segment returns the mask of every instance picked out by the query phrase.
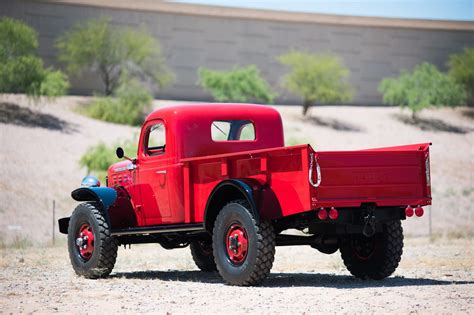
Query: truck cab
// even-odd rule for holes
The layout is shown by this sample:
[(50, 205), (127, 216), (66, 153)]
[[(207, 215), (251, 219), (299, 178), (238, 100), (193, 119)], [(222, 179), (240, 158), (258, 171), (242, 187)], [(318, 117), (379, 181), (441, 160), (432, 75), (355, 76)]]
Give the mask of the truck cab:
[[(220, 155), (247, 151), (280, 147), (284, 145), (282, 122), (279, 113), (271, 107), (256, 105), (231, 104), (224, 106), (217, 104), (210, 105), (187, 105), (175, 107), (165, 107), (157, 110), (147, 117), (141, 131), (136, 159), (111, 165), (108, 171), (108, 187), (122, 187), (129, 192), (131, 201), (136, 212), (136, 226), (185, 223), (196, 222), (196, 217), (202, 217), (202, 213), (186, 217), (185, 205), (189, 196), (185, 190), (186, 168), (182, 160), (199, 157)], [(115, 225), (119, 227), (129, 227), (128, 221)], [(110, 211), (121, 211), (121, 207), (113, 207)], [(234, 106), (236, 110), (228, 110)], [(197, 209), (200, 213), (204, 209)]]
[[(282, 122), (279, 112), (267, 105), (239, 104), (193, 104), (159, 108), (147, 116), (141, 130), (136, 157), (127, 157), (134, 153), (117, 148), (117, 156), (124, 160), (109, 166), (106, 187), (91, 179), (70, 194), (81, 203), (71, 217), (60, 219), (60, 231), (68, 234), (68, 246), (72, 265), (78, 274), (93, 278), (107, 276), (112, 270), (119, 245), (156, 243), (168, 249), (189, 246), (196, 265), (203, 271), (218, 271), (227, 283), (237, 285), (254, 285), (263, 281), (270, 271), (274, 258), (275, 246), (308, 245), (325, 254), (340, 252), (344, 262), (351, 273), (360, 278), (382, 279), (394, 272), (401, 257), (403, 242), (401, 221), (409, 217), (423, 215), (423, 206), (432, 204), (429, 162), (429, 143), (353, 151), (320, 152), (307, 145), (285, 147)], [(292, 229), (299, 231), (296, 235), (284, 232)]]

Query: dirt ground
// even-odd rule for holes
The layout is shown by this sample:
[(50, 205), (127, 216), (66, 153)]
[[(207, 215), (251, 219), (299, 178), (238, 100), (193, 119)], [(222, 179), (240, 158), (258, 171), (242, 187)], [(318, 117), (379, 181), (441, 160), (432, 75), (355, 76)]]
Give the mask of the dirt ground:
[(78, 313), (85, 314), (104, 313), (228, 313), (232, 314), (255, 313), (348, 313), (355, 314), (380, 313), (406, 314), (410, 313), (429, 314), (474, 314), (474, 241), (441, 239), (431, 243), (425, 238), (407, 238), (405, 242), (404, 253), (401, 264), (393, 276), (382, 281), (362, 281), (351, 277), (344, 267), (338, 254), (324, 255), (307, 246), (293, 247), (278, 247), (272, 273), (262, 286), (249, 288), (228, 286), (223, 284), (218, 274), (200, 272), (194, 265), (188, 248), (176, 250), (165, 250), (156, 245), (137, 245), (129, 249), (120, 248), (116, 268), (109, 279), (89, 280), (77, 277), (69, 263), (65, 244), (54, 247), (37, 247), (20, 250), (4, 249), (0, 251), (0, 313)]

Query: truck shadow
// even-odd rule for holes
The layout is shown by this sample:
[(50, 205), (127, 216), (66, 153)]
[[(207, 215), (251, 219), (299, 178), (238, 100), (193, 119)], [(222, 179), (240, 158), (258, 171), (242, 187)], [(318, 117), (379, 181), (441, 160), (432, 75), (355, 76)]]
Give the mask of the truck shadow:
[[(425, 278), (409, 278), (397, 276), (388, 278), (381, 281), (369, 280), (364, 281), (350, 276), (342, 275), (311, 273), (272, 273), (259, 287), (273, 287), (277, 288), (286, 287), (309, 287), (348, 288), (355, 289), (359, 288), (378, 287), (395, 287), (418, 286), (453, 285), (468, 284), (474, 284), (474, 281), (454, 281)], [(151, 271), (121, 272), (111, 275), (112, 278), (118, 278), (148, 280), (177, 281), (188, 282), (197, 282), (213, 284), (222, 284), (223, 282), (217, 272), (185, 271), (179, 271), (172, 270), (168, 271)]]

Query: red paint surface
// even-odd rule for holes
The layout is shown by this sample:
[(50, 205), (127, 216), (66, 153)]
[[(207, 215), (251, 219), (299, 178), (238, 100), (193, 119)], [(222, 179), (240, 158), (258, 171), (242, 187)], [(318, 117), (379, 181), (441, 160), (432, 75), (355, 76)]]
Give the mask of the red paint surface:
[(78, 234), (76, 239), (82, 239), (82, 242), (79, 246), (76, 242), (76, 245), (78, 248), (80, 255), (83, 259), (87, 261), (91, 258), (94, 251), (94, 235), (92, 229), (89, 225), (90, 224), (83, 224), (79, 230)]
[[(320, 208), (360, 207), (364, 203), (371, 203), (382, 206), (430, 205), (431, 201), (430, 185), (426, 176), (426, 161), (429, 156), (429, 143), (356, 151), (320, 152), (307, 145), (284, 147), (283, 128), (279, 113), (273, 108), (263, 105), (223, 104), (205, 104), (163, 107), (155, 111), (148, 116), (141, 133), (135, 170), (127, 170), (128, 161), (118, 163), (109, 167), (109, 187), (123, 187), (129, 194), (129, 207), (135, 210), (136, 226), (179, 223), (195, 223), (202, 222), (207, 201), (213, 189), (223, 180), (231, 178), (252, 179), (257, 184), (255, 195), (263, 197), (258, 202), (263, 218), (276, 218)], [(255, 127), (256, 139), (252, 141), (213, 141), (211, 137), (211, 123), (217, 120), (251, 120)], [(144, 149), (147, 128), (156, 121), (163, 121), (166, 129), (166, 148), (163, 154), (148, 157)], [(308, 180), (309, 154), (313, 152), (321, 170), (322, 181), (319, 187), (313, 189)], [(125, 211), (124, 207), (115, 205), (110, 208), (118, 214)], [(316, 170), (312, 181), (316, 182)]]

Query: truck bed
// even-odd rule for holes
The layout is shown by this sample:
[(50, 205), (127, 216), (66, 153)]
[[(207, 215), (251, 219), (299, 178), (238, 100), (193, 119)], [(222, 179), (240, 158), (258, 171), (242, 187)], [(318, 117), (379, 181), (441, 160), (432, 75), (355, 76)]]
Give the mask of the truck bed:
[[(182, 159), (184, 174), (184, 187), (192, 198), (185, 198), (186, 222), (202, 222), (206, 203), (213, 188), (224, 179), (235, 178), (253, 179), (265, 188), (257, 193), (267, 194), (279, 203), (270, 203), (261, 207), (261, 216), (268, 218), (278, 218), (323, 207), (357, 207), (369, 203), (379, 206), (427, 205), (431, 203), (431, 197), (429, 177), (429, 143), (355, 151), (318, 152), (309, 145), (302, 145)], [(320, 175), (318, 184), (318, 167)]]

